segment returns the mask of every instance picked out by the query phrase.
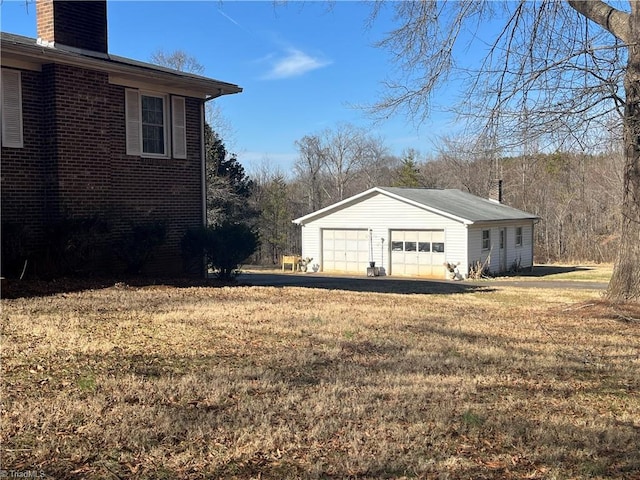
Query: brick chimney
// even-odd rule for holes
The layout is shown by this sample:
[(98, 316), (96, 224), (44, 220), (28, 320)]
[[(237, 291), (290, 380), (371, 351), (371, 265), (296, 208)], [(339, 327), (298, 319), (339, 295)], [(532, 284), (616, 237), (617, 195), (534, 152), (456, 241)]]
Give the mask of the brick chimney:
[(39, 43), (48, 46), (65, 46), (107, 54), (108, 50), (107, 41), (107, 15), (106, 0), (36, 0), (37, 34)]
[(498, 203), (503, 203), (503, 181), (500, 179), (495, 179), (490, 182), (489, 196), (489, 200)]

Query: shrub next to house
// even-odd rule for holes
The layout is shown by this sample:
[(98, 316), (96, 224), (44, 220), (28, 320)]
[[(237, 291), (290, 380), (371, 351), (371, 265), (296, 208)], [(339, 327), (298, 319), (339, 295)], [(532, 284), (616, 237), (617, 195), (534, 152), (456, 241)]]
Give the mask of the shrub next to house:
[(239, 266), (256, 251), (259, 245), (258, 233), (252, 228), (242, 223), (225, 222), (221, 225), (191, 229), (185, 235), (182, 242), (183, 255), (188, 269), (195, 269), (200, 259), (205, 258), (207, 267), (212, 269), (220, 279), (229, 279), (237, 275)]

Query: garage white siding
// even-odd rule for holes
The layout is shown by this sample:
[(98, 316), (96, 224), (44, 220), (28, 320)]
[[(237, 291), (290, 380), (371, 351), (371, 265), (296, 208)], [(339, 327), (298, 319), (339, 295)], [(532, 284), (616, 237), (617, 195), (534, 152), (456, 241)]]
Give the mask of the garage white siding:
[[(478, 262), (483, 264), (489, 259), (487, 265), (490, 271), (494, 273), (510, 270), (514, 265), (518, 265), (522, 268), (528, 268), (533, 266), (533, 255), (532, 242), (533, 222), (506, 223), (495, 225), (474, 225), (469, 227), (468, 245), (469, 257), (468, 265)], [(501, 261), (500, 238), (500, 232), (503, 228), (506, 233), (504, 259)], [(490, 249), (483, 249), (483, 237), (482, 232), (486, 230), (490, 231)], [(516, 235), (518, 227), (522, 228), (522, 245), (516, 245)]]
[[(513, 234), (512, 240), (513, 244), (512, 252), (508, 266), (515, 262), (522, 268), (529, 268), (533, 266), (533, 222), (516, 225), (512, 230)], [(515, 234), (517, 225), (518, 226), (522, 227), (522, 245), (515, 245)]]
[(302, 241), (302, 251), (301, 253), (303, 258), (311, 258), (310, 271), (317, 271), (320, 269), (321, 255), (320, 256), (321, 248), (321, 233), (319, 229), (315, 228), (310, 228), (306, 225), (302, 225), (301, 231)]

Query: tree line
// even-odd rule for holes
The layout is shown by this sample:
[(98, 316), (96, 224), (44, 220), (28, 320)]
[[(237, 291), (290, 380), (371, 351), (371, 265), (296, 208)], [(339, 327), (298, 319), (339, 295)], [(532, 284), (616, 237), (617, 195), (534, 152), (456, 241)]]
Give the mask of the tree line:
[[(466, 142), (443, 139), (441, 151), (430, 156), (421, 155), (417, 150), (407, 150), (400, 156), (392, 155), (382, 139), (352, 125), (340, 125), (335, 128), (305, 136), (296, 142), (298, 156), (291, 171), (287, 172), (266, 163), (248, 175), (240, 165), (236, 156), (230, 156), (242, 173), (243, 194), (237, 197), (242, 208), (241, 218), (253, 226), (260, 240), (259, 248), (249, 261), (260, 264), (277, 265), (282, 255), (301, 253), (301, 228), (291, 223), (293, 219), (325, 207), (375, 186), (390, 186), (420, 188), (456, 188), (487, 199), (492, 184), (497, 178), (503, 181), (503, 203), (541, 217), (535, 226), (535, 256), (537, 262), (614, 262), (619, 243), (618, 227), (620, 214), (622, 179), (620, 172), (624, 157), (615, 144), (599, 153), (560, 151), (551, 153), (534, 151), (516, 155), (497, 155), (493, 152), (465, 148)], [(210, 180), (210, 222), (234, 197), (227, 192), (220, 196), (216, 186), (222, 182), (238, 183), (237, 167), (234, 174), (223, 174)]]

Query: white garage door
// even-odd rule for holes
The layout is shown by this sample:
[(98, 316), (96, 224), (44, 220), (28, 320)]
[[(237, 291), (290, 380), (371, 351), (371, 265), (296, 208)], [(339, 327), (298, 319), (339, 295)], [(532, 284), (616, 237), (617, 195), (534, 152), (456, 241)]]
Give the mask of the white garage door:
[(443, 230), (414, 231), (391, 231), (391, 275), (426, 276), (444, 278), (445, 274), (444, 264), (445, 260), (445, 236)]
[(369, 234), (368, 230), (340, 229), (325, 229), (322, 233), (322, 245), (323, 271), (333, 271), (337, 272), (366, 274), (366, 270), (369, 264)]

